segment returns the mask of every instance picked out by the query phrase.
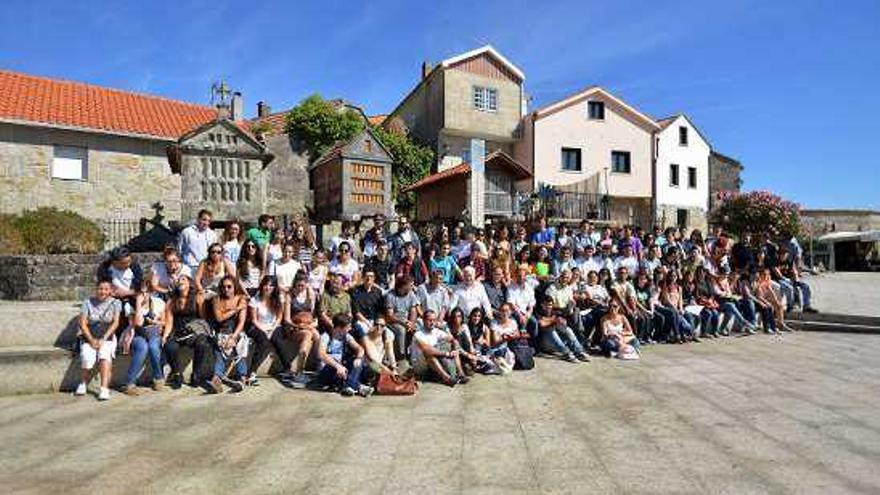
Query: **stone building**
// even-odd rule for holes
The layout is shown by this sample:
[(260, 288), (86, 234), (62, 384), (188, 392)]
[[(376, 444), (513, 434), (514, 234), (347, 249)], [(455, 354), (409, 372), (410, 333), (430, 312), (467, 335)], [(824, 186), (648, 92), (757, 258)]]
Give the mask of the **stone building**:
[(13, 213), (45, 206), (71, 210), (98, 221), (110, 219), (138, 220), (153, 215), (153, 203), (161, 202), (168, 221), (190, 221), (202, 206), (214, 210), (216, 220), (253, 220), (261, 213), (302, 213), (310, 204), (306, 165), (296, 166), (288, 158), (273, 160), (273, 147), (283, 151), (289, 140), (285, 134), (262, 143), (249, 131), (253, 123), (244, 119), (241, 94), (234, 94), (228, 105), (213, 107), (91, 85), (0, 70), (0, 213)]
[(713, 150), (710, 154), (709, 159), (709, 208), (712, 209), (717, 202), (718, 193), (723, 192), (739, 192), (742, 185), (741, 175), (743, 168), (742, 164), (737, 160)]

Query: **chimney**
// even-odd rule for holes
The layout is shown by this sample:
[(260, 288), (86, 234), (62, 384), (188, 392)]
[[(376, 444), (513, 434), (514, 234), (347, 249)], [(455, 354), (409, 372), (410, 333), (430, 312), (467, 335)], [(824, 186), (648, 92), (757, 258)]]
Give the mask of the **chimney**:
[(243, 102), (242, 97), (240, 92), (234, 92), (231, 99), (231, 119), (234, 121), (238, 121), (243, 120)]
[(268, 116), (271, 112), (271, 107), (263, 101), (259, 101), (257, 105), (257, 117), (260, 118)]
[(432, 69), (432, 65), (427, 61), (423, 61), (421, 68), (422, 76), (422, 80), (426, 79), (427, 77), (430, 73)]

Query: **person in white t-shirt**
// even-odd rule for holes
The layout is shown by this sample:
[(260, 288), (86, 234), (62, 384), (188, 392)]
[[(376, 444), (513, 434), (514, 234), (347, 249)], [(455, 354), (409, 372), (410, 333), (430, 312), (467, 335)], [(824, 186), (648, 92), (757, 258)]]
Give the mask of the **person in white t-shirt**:
[(613, 271), (616, 273), (622, 267), (626, 268), (628, 273), (635, 275), (639, 270), (639, 260), (634, 254), (632, 245), (627, 243), (628, 244), (623, 244), (621, 255), (614, 260), (614, 267)]
[(153, 264), (151, 269), (150, 290), (166, 300), (172, 296), (175, 289), (178, 285), (180, 279), (184, 277), (192, 279), (193, 275), (191, 268), (187, 265), (183, 264), (180, 256), (176, 248), (169, 246), (163, 252), (163, 261), (159, 261)]
[(329, 269), (329, 273), (339, 274), (341, 277), (342, 284), (344, 291), (360, 283), (360, 277), (359, 264), (352, 256), (352, 250), (350, 242), (342, 241), (337, 248), (337, 256), (330, 264)]
[(423, 315), (422, 324), (414, 335), (412, 344), (410, 348), (410, 358), (413, 369), (417, 376), (423, 379), (434, 378), (451, 387), (459, 383), (465, 384), (470, 380), (464, 373), (458, 351), (458, 342), (451, 334), (441, 329), (437, 323), (436, 314), (431, 310), (426, 310)]
[(475, 269), (471, 266), (467, 266), (462, 270), (463, 278), (463, 282), (456, 287), (453, 294), (453, 302), (452, 307), (460, 307), (465, 314), (469, 314), (475, 307), (482, 307), (488, 318), (493, 318), (493, 311), (484, 286), (476, 280)]
[(275, 275), (278, 288), (283, 293), (288, 293), (292, 286), (297, 273), (302, 269), (301, 264), (296, 260), (297, 248), (292, 244), (286, 244), (283, 249), (282, 254), (282, 258), (275, 264)]

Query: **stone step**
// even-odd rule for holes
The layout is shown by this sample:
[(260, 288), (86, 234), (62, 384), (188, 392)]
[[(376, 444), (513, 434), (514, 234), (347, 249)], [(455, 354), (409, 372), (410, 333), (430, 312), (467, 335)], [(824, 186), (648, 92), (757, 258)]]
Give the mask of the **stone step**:
[(843, 323), (831, 321), (810, 321), (790, 319), (787, 321), (791, 326), (799, 330), (805, 331), (818, 332), (856, 333), (861, 334), (873, 334), (880, 335), (880, 325), (868, 325), (852, 323)]
[(25, 346), (69, 346), (75, 339), (78, 329), (77, 319), (79, 312), (80, 303), (73, 301), (55, 301), (21, 302), (0, 301), (0, 347)]
[[(63, 391), (68, 392), (74, 390), (80, 379), (80, 358), (71, 351), (52, 346), (8, 346), (0, 348), (0, 396), (22, 394), (42, 393)], [(131, 357), (118, 352), (113, 362), (111, 387), (116, 388), (124, 384)], [(273, 352), (269, 356), (257, 371), (258, 376), (269, 377), (275, 374), (279, 367), (279, 361)], [(191, 351), (187, 348), (181, 348), (181, 357), (185, 367), (185, 376), (188, 380), (191, 371)], [(149, 385), (151, 377), (148, 361), (138, 378), (141, 385)], [(166, 376), (170, 369), (165, 364), (164, 368)], [(97, 370), (95, 370), (93, 380), (97, 380)]]
[(800, 321), (816, 323), (831, 323), (870, 326), (876, 326), (880, 327), (880, 317), (873, 316), (855, 315), (831, 313), (814, 313), (792, 312), (786, 314), (786, 319), (792, 321)]

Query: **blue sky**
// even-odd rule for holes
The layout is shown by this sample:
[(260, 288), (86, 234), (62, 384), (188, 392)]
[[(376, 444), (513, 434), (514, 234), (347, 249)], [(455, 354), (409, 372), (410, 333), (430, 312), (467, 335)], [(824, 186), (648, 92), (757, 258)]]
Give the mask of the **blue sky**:
[(387, 112), (415, 85), (422, 60), (436, 61), (490, 42), (526, 73), (526, 89), (536, 105), (545, 104), (591, 84), (601, 84), (652, 117), (685, 111), (718, 151), (738, 158), (745, 164), (745, 189), (771, 189), (808, 207), (854, 207), (880, 209), (880, 125), (880, 1), (817, 1), (637, 2), (622, 0), (436, 2), (336, 1), (240, 2), (209, 1), (91, 2), (38, 2), (4, 1), (0, 18), (0, 68), (150, 93), (207, 104), (211, 82), (223, 77), (244, 94), (248, 113), (254, 113), (257, 100), (266, 100), (275, 110), (289, 107), (313, 92), (362, 104), (369, 114)]

